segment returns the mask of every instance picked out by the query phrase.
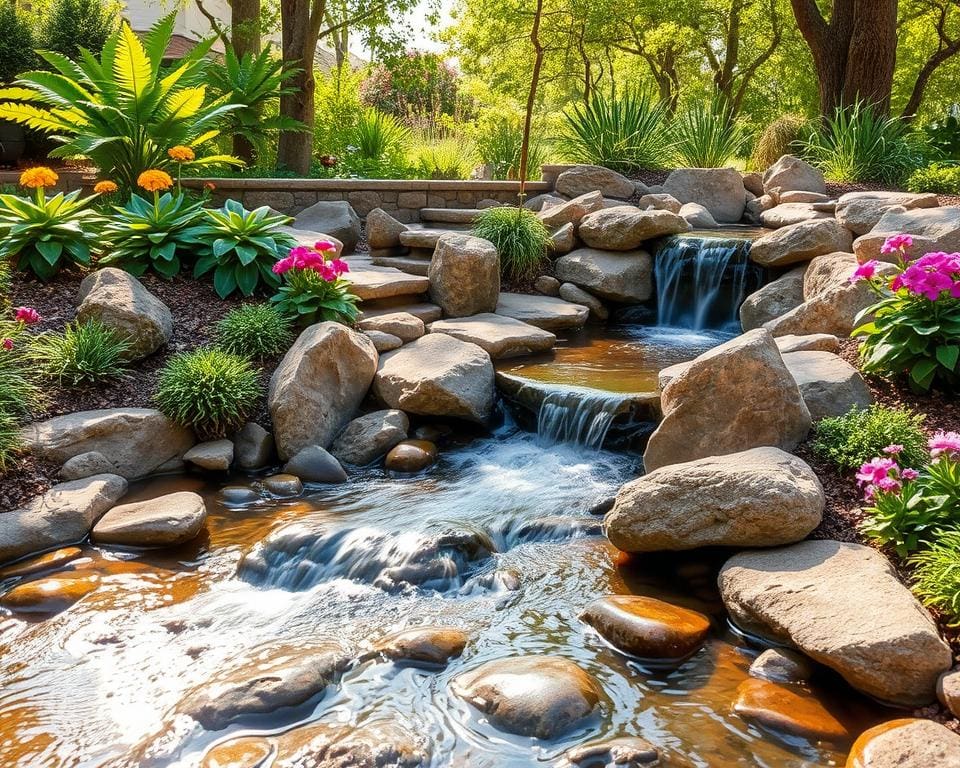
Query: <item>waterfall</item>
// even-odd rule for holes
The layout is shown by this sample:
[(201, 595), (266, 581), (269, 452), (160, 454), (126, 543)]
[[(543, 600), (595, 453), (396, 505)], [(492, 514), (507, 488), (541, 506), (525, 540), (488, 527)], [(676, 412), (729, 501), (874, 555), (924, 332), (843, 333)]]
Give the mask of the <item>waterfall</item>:
[(666, 239), (654, 253), (654, 272), (657, 294), (657, 322), (659, 326), (680, 327), (695, 330), (739, 330), (738, 314), (740, 305), (748, 293), (759, 286), (760, 269), (749, 260), (750, 241), (745, 239), (689, 235), (680, 235)]
[(563, 388), (548, 392), (540, 405), (537, 421), (537, 434), (545, 444), (569, 443), (596, 450), (600, 449), (616, 416), (623, 411), (624, 401), (630, 399), (622, 394), (604, 391), (575, 388)]

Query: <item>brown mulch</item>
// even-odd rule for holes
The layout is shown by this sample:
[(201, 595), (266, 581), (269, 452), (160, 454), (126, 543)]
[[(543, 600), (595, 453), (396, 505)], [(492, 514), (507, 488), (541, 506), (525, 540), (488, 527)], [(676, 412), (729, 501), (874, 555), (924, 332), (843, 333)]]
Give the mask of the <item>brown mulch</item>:
[[(211, 342), (216, 324), (228, 311), (252, 300), (231, 297), (225, 300), (216, 295), (210, 282), (180, 276), (168, 281), (150, 274), (140, 279), (146, 288), (169, 307), (174, 319), (174, 330), (170, 343), (153, 355), (132, 365), (127, 375), (120, 379), (95, 386), (65, 387), (54, 384), (46, 384), (44, 409), (34, 416), (39, 419), (80, 411), (114, 407), (152, 407), (152, 397), (159, 371), (172, 355)], [(74, 271), (61, 273), (48, 283), (20, 277), (14, 282), (9, 299), (12, 306), (30, 306), (38, 310), (43, 318), (37, 330), (59, 330), (74, 318), (79, 287), (84, 274)], [(58, 468), (25, 455), (4, 475), (0, 497), (0, 511), (15, 508), (37, 494), (46, 491), (55, 481)], [(278, 360), (261, 361), (264, 393)], [(266, 426), (270, 424), (264, 395), (252, 417)]]

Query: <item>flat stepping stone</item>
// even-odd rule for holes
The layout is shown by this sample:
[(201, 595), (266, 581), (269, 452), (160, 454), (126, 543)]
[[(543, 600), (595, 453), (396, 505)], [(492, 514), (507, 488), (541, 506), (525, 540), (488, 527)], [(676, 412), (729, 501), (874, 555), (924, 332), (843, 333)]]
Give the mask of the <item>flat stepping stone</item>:
[(373, 257), (372, 264), (379, 267), (388, 267), (397, 269), (408, 274), (426, 277), (430, 266), (430, 257), (420, 257), (411, 255), (412, 256), (395, 256)]
[(362, 319), (373, 318), (388, 314), (401, 313), (408, 313), (420, 319), (425, 323), (431, 323), (442, 318), (442, 309), (435, 304), (427, 302), (407, 303), (392, 301), (384, 301), (364, 305), (361, 314)]
[(149, 500), (116, 506), (105, 514), (93, 528), (91, 538), (95, 543), (139, 547), (154, 547), (175, 546), (191, 540), (197, 536), (205, 524), (207, 512), (202, 497), (192, 492), (176, 492)]
[(431, 249), (435, 248), (440, 238), (454, 231), (449, 229), (414, 229), (401, 233), (399, 237), (401, 244), (408, 247)]
[(482, 211), (478, 209), (458, 209), (436, 208), (424, 208), (420, 210), (420, 217), (421, 221), (462, 224), (472, 224)]
[(348, 272), (348, 279), (351, 285), (352, 292), (362, 301), (400, 296), (416, 296), (426, 293), (429, 288), (429, 281), (426, 277), (411, 275), (394, 268), (386, 267), (378, 267), (373, 269)]
[(512, 318), (549, 331), (577, 329), (585, 325), (589, 316), (589, 308), (554, 297), (509, 293), (500, 293), (495, 313), (502, 316)]
[(442, 320), (432, 323), (430, 327), (430, 333), (444, 333), (462, 341), (471, 342), (484, 349), (494, 360), (540, 353), (552, 349), (556, 341), (556, 336), (552, 333), (520, 320), (491, 313), (482, 313), (468, 317)]

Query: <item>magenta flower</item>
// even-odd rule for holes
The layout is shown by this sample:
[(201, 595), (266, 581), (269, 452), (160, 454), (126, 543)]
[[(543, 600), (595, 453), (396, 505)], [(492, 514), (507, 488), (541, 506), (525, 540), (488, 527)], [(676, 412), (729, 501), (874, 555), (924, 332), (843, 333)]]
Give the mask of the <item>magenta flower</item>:
[(321, 252), (331, 251), (335, 251), (337, 247), (336, 244), (330, 241), (317, 241), (314, 246), (314, 250)]
[(327, 282), (334, 282), (338, 276), (336, 271), (332, 265), (328, 264), (323, 264), (323, 266), (318, 270), (322, 279)]
[(868, 462), (863, 464), (855, 477), (861, 485), (866, 484), (878, 485), (879, 481), (890, 476), (891, 471), (895, 472), (899, 469), (897, 464), (893, 459), (877, 457)]
[(939, 431), (928, 442), (928, 447), (930, 450), (931, 457), (935, 459), (943, 455), (956, 459), (960, 459), (960, 433)]
[(897, 492), (901, 490), (901, 484), (897, 478), (889, 476), (878, 479), (875, 487), (886, 492), (893, 493)]
[(288, 256), (274, 263), (272, 270), (275, 274), (282, 275), (294, 267), (294, 257)]
[(874, 277), (876, 270), (879, 265), (879, 262), (875, 260), (871, 260), (859, 265), (849, 279), (851, 283), (857, 282)]
[(913, 246), (913, 241), (911, 236), (906, 234), (899, 234), (888, 238), (881, 247), (881, 254), (891, 254), (904, 251)]
[(911, 481), (917, 479), (919, 476), (919, 472), (915, 469), (909, 468), (905, 468), (900, 473), (903, 480)]
[(904, 451), (904, 445), (895, 444), (891, 444), (883, 449), (883, 453), (890, 455), (897, 455)]
[(12, 350), (14, 346), (13, 340), (9, 338), (4, 338), (0, 344), (6, 350)]
[(332, 267), (338, 276), (349, 272), (349, 266), (346, 261), (338, 258), (334, 258), (330, 263)]
[(41, 317), (37, 310), (31, 307), (20, 307), (16, 309), (15, 316), (15, 320), (26, 325), (32, 325), (40, 322), (42, 318)]

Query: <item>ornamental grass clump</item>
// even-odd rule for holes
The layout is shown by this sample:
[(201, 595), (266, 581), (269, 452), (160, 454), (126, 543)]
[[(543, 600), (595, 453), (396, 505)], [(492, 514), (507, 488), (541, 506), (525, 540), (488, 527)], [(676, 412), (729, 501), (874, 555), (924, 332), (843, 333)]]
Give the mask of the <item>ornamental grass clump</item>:
[(507, 280), (523, 280), (535, 276), (547, 257), (550, 240), (550, 234), (543, 222), (530, 210), (520, 207), (491, 207), (480, 212), (473, 225), (472, 235), (490, 241), (498, 250), (501, 275)]
[(928, 443), (930, 462), (920, 469), (907, 466), (900, 460), (902, 445), (891, 445), (884, 449), (883, 454), (862, 465), (856, 479), (864, 494), (866, 519), (862, 525), (864, 535), (881, 545), (891, 547), (902, 557), (924, 547), (934, 545), (945, 532), (960, 527), (960, 434), (953, 432), (938, 432)]
[(913, 568), (912, 589), (920, 600), (943, 615), (950, 626), (960, 626), (960, 529), (952, 529), (942, 532), (937, 540), (926, 549), (916, 553), (908, 561)]
[(897, 268), (892, 277), (876, 274), (881, 262), (873, 260), (861, 264), (850, 279), (854, 282), (867, 281), (880, 300), (860, 313), (857, 319), (859, 325), (851, 335), (865, 337), (860, 351), (864, 371), (891, 376), (906, 375), (912, 390), (924, 392), (936, 387), (955, 393), (960, 386), (960, 253), (928, 253), (916, 259), (908, 258), (907, 252), (914, 245), (911, 236), (903, 234), (886, 239), (881, 253), (895, 258)]
[(130, 350), (130, 342), (97, 320), (70, 323), (62, 332), (47, 332), (36, 337), (31, 344), (28, 356), (40, 376), (67, 386), (76, 386), (102, 383), (111, 379), (122, 377), (127, 371), (126, 357)]
[(203, 347), (173, 356), (160, 372), (154, 400), (161, 412), (180, 425), (193, 429), (200, 440), (220, 439), (228, 436), (245, 423), (262, 394), (258, 371), (247, 358), (213, 347)]
[(0, 259), (13, 263), (18, 270), (30, 271), (43, 281), (51, 279), (64, 267), (75, 264), (87, 266), (91, 263), (91, 249), (95, 242), (95, 225), (101, 220), (91, 205), (96, 196), (81, 198), (79, 190), (67, 194), (59, 193), (47, 198), (45, 189), (56, 185), (59, 177), (52, 169), (45, 167), (34, 167), (21, 172), (19, 185), (34, 192), (32, 199), (10, 194), (0, 194)]
[(337, 257), (327, 260), (326, 254), (335, 254), (336, 245), (329, 241), (317, 241), (313, 247), (299, 246), (290, 250), (289, 255), (275, 264), (272, 271), (282, 277), (282, 283), (271, 300), (281, 313), (304, 326), (320, 321), (335, 321), (350, 325), (358, 319), (357, 298), (350, 290), (350, 283), (342, 276), (350, 271), (347, 262)]
[(215, 330), (215, 339), (217, 346), (231, 353), (253, 359), (261, 359), (279, 356), (285, 352), (293, 341), (292, 320), (275, 305), (269, 304), (248, 304), (228, 312), (217, 324)]
[(841, 416), (822, 419), (816, 425), (812, 447), (817, 456), (832, 463), (842, 470), (855, 469), (881, 453), (885, 447), (894, 444), (902, 446), (901, 459), (911, 466), (921, 466), (927, 459), (927, 438), (922, 428), (924, 416), (902, 407), (890, 407), (879, 404), (873, 404), (866, 409), (854, 408)]

